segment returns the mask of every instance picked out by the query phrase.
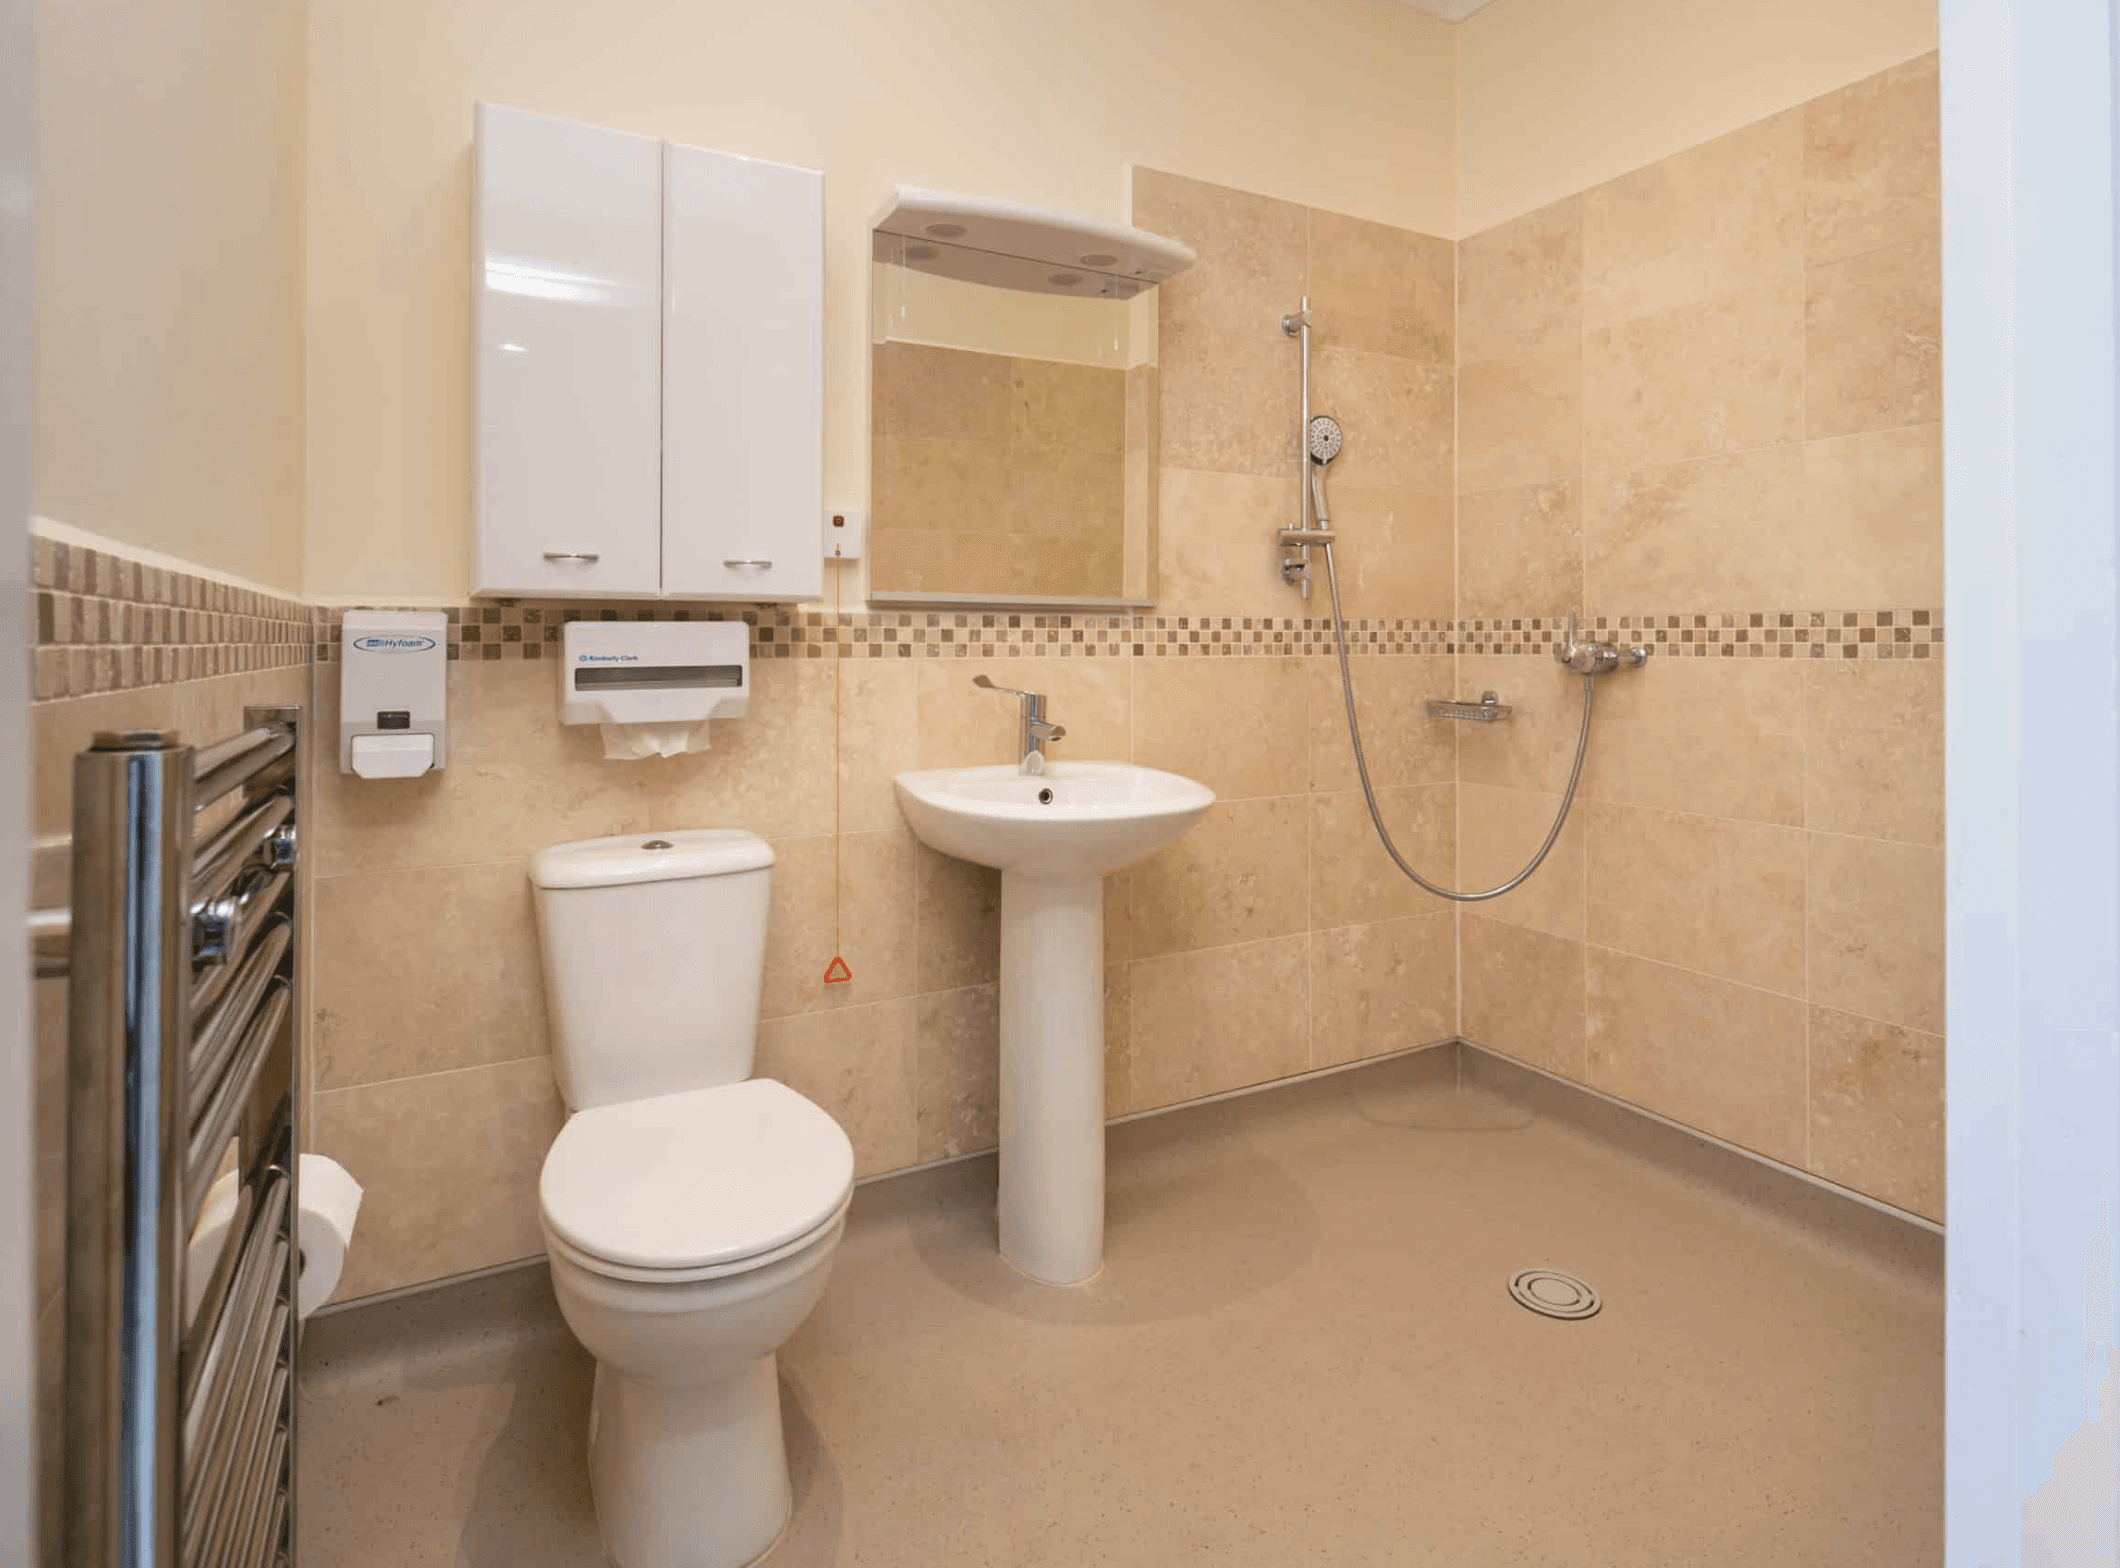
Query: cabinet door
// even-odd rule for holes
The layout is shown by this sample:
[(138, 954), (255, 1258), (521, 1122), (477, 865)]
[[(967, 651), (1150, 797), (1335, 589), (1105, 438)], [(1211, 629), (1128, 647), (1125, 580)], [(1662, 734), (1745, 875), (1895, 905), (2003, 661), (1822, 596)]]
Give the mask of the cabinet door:
[(476, 441), (472, 592), (547, 597), (654, 596), (660, 588), (661, 143), (657, 140), (480, 103), (476, 112), (474, 369)]
[(670, 596), (749, 600), (811, 599), (821, 592), (822, 428), (823, 176), (816, 172), (674, 144), (666, 147), (663, 399), (663, 592)]

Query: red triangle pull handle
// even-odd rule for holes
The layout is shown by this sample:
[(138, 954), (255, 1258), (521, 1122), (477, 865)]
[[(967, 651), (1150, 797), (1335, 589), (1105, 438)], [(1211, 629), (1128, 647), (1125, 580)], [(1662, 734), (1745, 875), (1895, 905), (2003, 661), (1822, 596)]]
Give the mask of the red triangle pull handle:
[(828, 965), (822, 982), (828, 985), (832, 984), (849, 983), (851, 979), (851, 971), (843, 958), (835, 955)]

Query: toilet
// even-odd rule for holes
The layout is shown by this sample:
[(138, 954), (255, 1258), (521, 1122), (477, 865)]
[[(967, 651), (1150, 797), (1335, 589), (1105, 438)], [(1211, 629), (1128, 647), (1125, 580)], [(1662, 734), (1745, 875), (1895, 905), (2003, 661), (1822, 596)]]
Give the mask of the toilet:
[(597, 1362), (589, 1448), (592, 1482), (606, 1554), (621, 1568), (742, 1568), (768, 1551), (786, 1525), (791, 1501), (777, 1381), (777, 1351), (814, 1308), (828, 1278), (853, 1188), (853, 1154), (847, 1135), (827, 1113), (781, 1083), (752, 1077), (773, 850), (742, 830), (712, 829), (631, 835), (552, 846), (531, 861), (558, 1086), (570, 1114), (543, 1163), (539, 1204), (556, 1299), (571, 1330)]

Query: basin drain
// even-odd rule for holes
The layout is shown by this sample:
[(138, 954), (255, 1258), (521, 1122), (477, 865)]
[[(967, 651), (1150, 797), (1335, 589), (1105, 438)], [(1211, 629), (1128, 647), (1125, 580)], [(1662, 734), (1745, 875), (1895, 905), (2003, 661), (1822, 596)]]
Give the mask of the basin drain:
[(1509, 1293), (1519, 1304), (1541, 1315), (1564, 1320), (1582, 1320), (1596, 1315), (1601, 1307), (1601, 1298), (1591, 1285), (1570, 1275), (1551, 1269), (1528, 1269), (1518, 1273), (1510, 1280)]

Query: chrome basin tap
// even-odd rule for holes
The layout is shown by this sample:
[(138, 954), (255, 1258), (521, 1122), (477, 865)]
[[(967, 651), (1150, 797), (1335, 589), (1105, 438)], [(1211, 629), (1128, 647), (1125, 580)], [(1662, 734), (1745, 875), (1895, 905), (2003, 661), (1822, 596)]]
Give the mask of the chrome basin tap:
[(1045, 772), (1047, 743), (1066, 737), (1065, 728), (1045, 720), (1045, 694), (1001, 687), (992, 682), (985, 674), (974, 676), (974, 686), (1019, 698), (1020, 727), (1017, 748), (1020, 772), (1027, 775), (1041, 775)]

